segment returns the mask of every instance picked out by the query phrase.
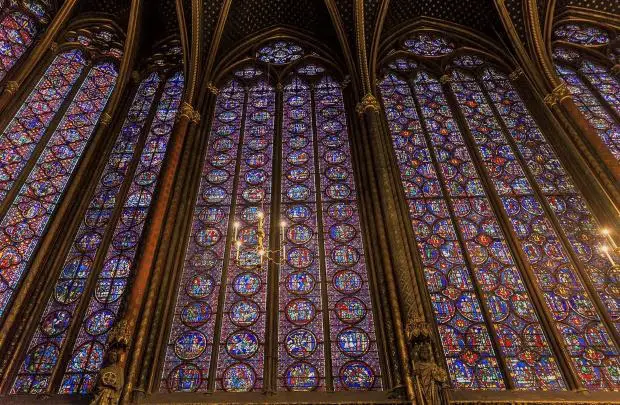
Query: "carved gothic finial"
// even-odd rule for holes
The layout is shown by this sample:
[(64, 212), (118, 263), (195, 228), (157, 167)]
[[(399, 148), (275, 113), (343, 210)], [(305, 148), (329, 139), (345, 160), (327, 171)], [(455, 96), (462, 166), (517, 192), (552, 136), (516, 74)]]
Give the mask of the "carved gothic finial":
[(211, 82), (210, 81), (207, 85), (207, 90), (212, 93), (212, 94), (217, 95), (220, 93), (219, 89)]
[(509, 74), (509, 76), (510, 80), (515, 81), (519, 79), (524, 74), (523, 70), (519, 67)]
[(4, 91), (11, 95), (15, 94), (15, 93), (19, 88), (19, 83), (16, 81), (8, 81), (6, 84)]
[(105, 112), (104, 112), (101, 114), (100, 123), (102, 126), (107, 126), (111, 123), (112, 119), (112, 117), (109, 113)]
[(51, 42), (50, 47), (50, 51), (54, 53), (56, 53), (58, 50), (58, 43), (54, 41), (55, 42)]
[(441, 84), (445, 84), (451, 82), (451, 77), (448, 75), (442, 75), (439, 80)]
[(380, 106), (378, 101), (374, 95), (368, 92), (357, 105), (356, 108), (358, 114), (362, 114), (368, 110), (375, 112), (380, 112)]
[(557, 87), (553, 89), (551, 93), (547, 94), (544, 98), (544, 101), (547, 106), (552, 107), (560, 102), (565, 99), (571, 97), (570, 92), (565, 82), (561, 82)]

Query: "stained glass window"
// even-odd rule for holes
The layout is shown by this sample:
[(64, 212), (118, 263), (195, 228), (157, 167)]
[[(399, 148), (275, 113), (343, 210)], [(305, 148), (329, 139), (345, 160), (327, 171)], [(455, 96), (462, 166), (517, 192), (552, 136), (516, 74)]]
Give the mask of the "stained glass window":
[[(57, 127), (51, 135), (44, 150), (38, 158), (0, 223), (0, 256), (2, 265), (0, 274), (2, 286), (0, 294), (0, 314), (4, 313), (22, 277), (37, 246), (82, 154), (88, 143), (115, 83), (117, 74), (116, 67), (110, 62), (102, 62), (91, 68)], [(67, 69), (73, 70), (72, 58)], [(34, 125), (39, 125), (40, 121), (32, 119)]]
[[(553, 349), (541, 318), (551, 322), (582, 384), (589, 389), (618, 389), (619, 353), (607, 329), (604, 323), (582, 278), (588, 277), (611, 319), (617, 323), (619, 303), (613, 287), (617, 282), (610, 264), (598, 249), (604, 244), (590, 210), (505, 75), (474, 54), (462, 54), (450, 60), (449, 51), (445, 59), (453, 64), (450, 84), (443, 84), (415, 61), (400, 56), (387, 64), (388, 72), (380, 85), (397, 160), (415, 234), (452, 384), (456, 388), (506, 388), (506, 381), (518, 389), (567, 389), (555, 357), (561, 354)], [(405, 42), (402, 47), (420, 55), (419, 49), (440, 49), (436, 38), (419, 38), (424, 44)], [(459, 125), (454, 117), (461, 113), (467, 127)], [(533, 298), (534, 290), (542, 296), (543, 303)], [(436, 50), (425, 53), (435, 57)]]
[(1, 81), (29, 47), (37, 33), (37, 30), (34, 18), (21, 11), (14, 11), (4, 15), (0, 23), (0, 81)]
[(620, 89), (620, 82), (610, 71), (610, 67), (614, 62), (610, 52), (606, 51), (606, 47), (612, 47), (610, 33), (596, 26), (581, 24), (572, 23), (561, 25), (555, 29), (554, 34), (556, 41), (553, 53), (556, 70), (562, 80), (566, 82), (575, 103), (584, 116), (596, 130), (602, 142), (616, 159), (620, 159), (620, 100), (618, 96)]
[[(164, 391), (206, 391), (212, 389), (234, 392), (270, 389), (296, 391), (381, 389), (381, 377), (356, 196), (341, 87), (316, 62), (301, 65), (278, 93), (265, 79), (265, 72), (253, 66), (242, 67), (231, 75), (236, 78), (226, 84), (218, 97), (197, 199), (163, 367), (160, 389)], [(282, 41), (262, 48), (257, 59), (276, 64), (288, 63), (302, 57), (286, 55), (302, 51), (299, 46)], [(274, 370), (273, 389), (265, 385), (266, 365), (272, 358)], [(276, 127), (276, 115), (282, 113), (281, 129)], [(277, 294), (277, 304), (271, 313), (273, 293)], [(265, 353), (275, 344), (275, 358)]]
[[(102, 366), (108, 333), (119, 312), (120, 305), (128, 284), (138, 248), (158, 181), (159, 173), (163, 164), (169, 139), (181, 100), (184, 83), (182, 73), (176, 73), (166, 81), (159, 101), (155, 109), (150, 128), (143, 145), (124, 201), (121, 207), (118, 220), (112, 233), (111, 240), (104, 257), (102, 267), (98, 275), (76, 339), (59, 389), (59, 393), (87, 393), (91, 391), (96, 380), (97, 373)], [(142, 120), (145, 113), (142, 109), (137, 109), (135, 118)], [(150, 85), (145, 89), (149, 94), (152, 90)], [(136, 130), (132, 125), (130, 131)]]
[[(106, 164), (88, 208), (63, 265), (52, 295), (49, 299), (36, 331), (12, 389), (12, 393), (38, 393), (45, 392), (49, 385), (49, 379), (56, 366), (71, 326), (75, 321), (79, 304), (86, 288), (103, 238), (110, 223), (122, 184), (128, 172), (144, 125), (152, 104), (161, 78), (154, 73), (142, 82), (135, 96), (122, 128)], [(102, 332), (108, 331), (114, 319), (113, 312), (106, 310), (101, 310), (93, 315), (86, 321), (88, 330)], [(41, 362), (42, 357), (39, 353), (50, 353), (45, 363)]]

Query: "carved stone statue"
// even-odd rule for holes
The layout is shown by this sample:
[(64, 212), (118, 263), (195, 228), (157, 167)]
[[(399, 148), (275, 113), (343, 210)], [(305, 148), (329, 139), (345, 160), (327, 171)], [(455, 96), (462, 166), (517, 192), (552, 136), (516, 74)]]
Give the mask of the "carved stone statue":
[(417, 322), (407, 326), (407, 336), (412, 359), (411, 360), (415, 387), (424, 405), (447, 405), (448, 401), (445, 390), (447, 379), (447, 374), (441, 367), (436, 364), (433, 354), (431, 332), (430, 327), (427, 323)]
[(90, 405), (117, 405), (119, 402), (122, 388), (124, 384), (124, 375), (122, 367), (119, 364), (119, 355), (116, 350), (110, 350), (108, 353), (108, 365), (101, 369), (95, 395)]

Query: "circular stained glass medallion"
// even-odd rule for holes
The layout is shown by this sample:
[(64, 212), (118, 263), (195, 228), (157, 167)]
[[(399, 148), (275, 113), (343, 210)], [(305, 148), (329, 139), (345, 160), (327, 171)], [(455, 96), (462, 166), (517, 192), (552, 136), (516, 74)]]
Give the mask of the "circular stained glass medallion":
[(263, 200), (263, 199), (265, 195), (265, 191), (263, 188), (257, 187), (248, 187), (243, 191), (242, 195), (245, 201), (249, 203), (257, 203)]
[(286, 175), (287, 179), (293, 182), (303, 182), (307, 180), (309, 178), (310, 174), (309, 170), (305, 167), (297, 167), (291, 169), (286, 172)]
[(266, 179), (266, 174), (264, 170), (260, 169), (254, 169), (249, 171), (248, 171), (245, 176), (245, 181), (249, 184), (255, 186), (262, 184)]
[(108, 331), (112, 328), (115, 318), (115, 314), (111, 311), (107, 309), (102, 309), (95, 312), (87, 318), (84, 322), (84, 328), (89, 335), (94, 336), (98, 336)]
[(71, 315), (68, 311), (60, 310), (51, 312), (51, 313), (44, 317), (40, 325), (41, 332), (42, 332), (47, 336), (53, 337), (65, 331), (69, 326), (71, 319)]
[(311, 391), (317, 388), (319, 380), (319, 375), (317, 369), (311, 364), (304, 362), (297, 362), (286, 369), (285, 374), (285, 384), (288, 389), (292, 391)]
[(291, 242), (295, 244), (304, 244), (308, 242), (312, 238), (313, 234), (313, 230), (306, 225), (302, 224), (294, 224), (287, 229), (286, 233), (287, 239)]
[(298, 358), (300, 359), (309, 357), (317, 348), (317, 341), (315, 335), (310, 330), (304, 329), (293, 329), (285, 338), (285, 346), (287, 351), (291, 357)]
[(286, 289), (290, 292), (294, 294), (304, 295), (310, 292), (314, 289), (315, 284), (315, 280), (313, 276), (309, 273), (305, 271), (299, 271), (297, 272), (293, 272), (288, 274), (286, 278)]
[(260, 288), (261, 284), (260, 276), (255, 273), (251, 272), (246, 272), (240, 274), (236, 276), (233, 282), (233, 288), (236, 293), (242, 296), (250, 296), (256, 294)]
[(287, 191), (287, 197), (294, 201), (304, 201), (308, 199), (310, 195), (310, 190), (307, 186), (300, 184), (290, 187)]
[(209, 247), (213, 246), (218, 243), (221, 237), (220, 231), (216, 228), (203, 228), (196, 232), (194, 237), (198, 245), (204, 247)]
[(338, 334), (337, 341), (339, 349), (345, 354), (349, 356), (356, 357), (360, 356), (366, 353), (370, 346), (370, 339), (368, 334), (363, 330), (359, 328), (349, 328), (343, 330)]
[(289, 137), (288, 144), (292, 149), (297, 150), (304, 148), (309, 142), (308, 138), (304, 136), (294, 136), (290, 138)]
[(230, 309), (229, 316), (232, 322), (236, 325), (241, 327), (245, 327), (249, 326), (253, 324), (258, 320), (259, 316), (259, 306), (254, 301), (246, 300), (241, 300), (236, 302), (232, 305)]
[(172, 392), (194, 392), (199, 388), (202, 382), (202, 377), (200, 369), (196, 365), (189, 363), (184, 363), (174, 368), (168, 375), (167, 380), (168, 389)]
[(297, 298), (288, 302), (285, 309), (286, 316), (289, 321), (295, 325), (301, 326), (310, 323), (314, 318), (316, 314), (316, 308), (313, 302), (308, 299), (304, 298)]
[(207, 343), (207, 339), (204, 334), (198, 331), (187, 331), (176, 339), (174, 346), (174, 351), (178, 357), (184, 360), (190, 360), (199, 357), (203, 353), (206, 348)]
[(286, 215), (291, 221), (296, 222), (302, 222), (306, 220), (311, 217), (312, 211), (308, 206), (300, 204), (296, 204), (288, 207), (286, 211)]
[(349, 175), (349, 174), (348, 170), (344, 167), (340, 166), (330, 166), (325, 170), (325, 174), (327, 178), (333, 181), (343, 181), (347, 179)]
[(223, 188), (219, 187), (208, 187), (203, 193), (203, 198), (206, 203), (211, 204), (215, 204), (220, 203), (227, 197), (227, 192)]
[(284, 40), (277, 40), (264, 46), (259, 49), (256, 54), (257, 59), (263, 62), (279, 65), (286, 64), (298, 59), (302, 56), (303, 50), (300, 46), (292, 42)]
[(358, 250), (354, 247), (350, 245), (340, 245), (333, 249), (332, 254), (332, 261), (336, 264), (343, 266), (352, 266), (356, 264), (360, 259), (360, 255)]
[(222, 380), (223, 390), (230, 392), (245, 392), (249, 391), (254, 387), (256, 380), (256, 374), (250, 365), (243, 363), (236, 363), (227, 368), (224, 372)]
[(325, 192), (330, 199), (337, 200), (343, 200), (348, 198), (351, 194), (351, 190), (349, 186), (345, 184), (331, 184), (326, 188)]
[(45, 344), (41, 344), (37, 346), (29, 352), (24, 361), (24, 366), (26, 370), (32, 373), (50, 372), (57, 363), (59, 351), (57, 346), (52, 343), (47, 343)]
[(302, 150), (303, 151), (295, 151), (290, 153), (287, 157), (287, 162), (291, 164), (292, 165), (301, 166), (299, 165), (304, 165), (308, 162), (309, 158), (309, 157), (308, 153)]
[(357, 272), (347, 269), (339, 271), (334, 275), (333, 280), (333, 285), (335, 289), (344, 294), (352, 294), (357, 292), (361, 289), (363, 281), (361, 276)]
[(191, 302), (184, 306), (181, 312), (181, 319), (183, 323), (190, 327), (197, 327), (206, 323), (209, 319), (211, 315), (211, 309), (209, 305), (204, 302)]
[(329, 234), (331, 239), (337, 242), (344, 243), (349, 242), (355, 238), (356, 234), (356, 230), (351, 224), (342, 223), (331, 226), (329, 230)]
[(199, 274), (188, 280), (186, 287), (186, 291), (189, 296), (196, 299), (201, 299), (205, 298), (210, 295), (213, 290), (214, 286), (214, 282), (211, 276)]
[(311, 265), (314, 259), (314, 253), (307, 248), (303, 247), (294, 247), (288, 251), (287, 256), (287, 261), (289, 265), (298, 269), (305, 268)]
[(347, 390), (367, 390), (371, 389), (374, 383), (374, 373), (370, 366), (364, 362), (357, 361), (353, 361), (347, 363), (341, 367), (339, 375), (340, 375), (340, 381)]
[(225, 216), (225, 212), (223, 208), (219, 207), (207, 207), (202, 209), (199, 215), (199, 219), (206, 224), (211, 225), (215, 225), (219, 223), (223, 220)]
[(339, 221), (344, 221), (352, 217), (354, 210), (352, 206), (346, 203), (342, 202), (338, 202), (330, 205), (328, 209), (328, 215), (332, 218)]
[(236, 359), (246, 359), (252, 357), (258, 350), (259, 343), (258, 342), (258, 337), (250, 331), (246, 330), (240, 330), (230, 334), (226, 341), (226, 350), (230, 356)]
[(342, 322), (350, 324), (354, 324), (360, 322), (366, 315), (366, 306), (359, 298), (355, 297), (346, 297), (338, 301), (335, 305), (335, 312), (337, 316)]

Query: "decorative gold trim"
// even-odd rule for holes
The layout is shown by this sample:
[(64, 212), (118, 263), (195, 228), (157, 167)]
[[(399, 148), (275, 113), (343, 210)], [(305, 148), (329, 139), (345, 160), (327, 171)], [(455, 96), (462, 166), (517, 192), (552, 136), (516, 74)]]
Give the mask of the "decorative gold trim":
[(105, 112), (104, 112), (101, 114), (100, 123), (102, 126), (107, 126), (111, 123), (112, 119), (112, 117), (109, 113)]
[(187, 103), (188, 102), (183, 102), (179, 110), (179, 118), (185, 118), (188, 120), (192, 120), (193, 118), (194, 113), (194, 109), (191, 104)]
[(6, 84), (5, 89), (4, 91), (10, 95), (13, 95), (18, 90), (20, 86), (18, 82), (16, 81), (8, 81)]
[(218, 95), (220, 92), (218, 88), (211, 82), (208, 82), (206, 87), (208, 91), (215, 95)]
[(451, 83), (451, 77), (447, 75), (442, 75), (439, 80), (441, 84)]
[(552, 92), (548, 94), (544, 97), (544, 101), (547, 106), (552, 107), (563, 100), (572, 97), (565, 82), (561, 82), (558, 86), (553, 89)]
[(375, 112), (380, 112), (380, 105), (378, 101), (374, 95), (368, 92), (357, 105), (356, 110), (361, 116), (365, 111), (369, 110)]
[(519, 79), (524, 75), (524, 71), (519, 67), (509, 74), (509, 77), (511, 81), (515, 81)]

